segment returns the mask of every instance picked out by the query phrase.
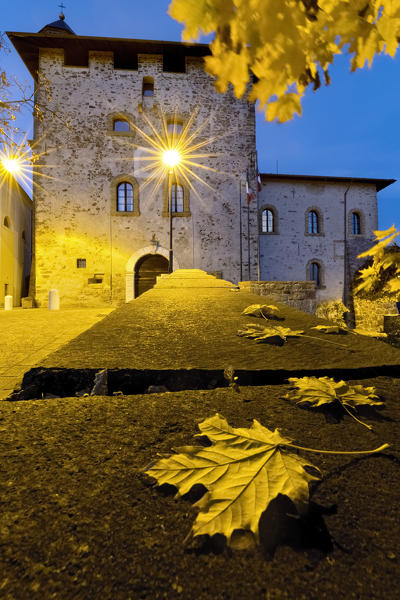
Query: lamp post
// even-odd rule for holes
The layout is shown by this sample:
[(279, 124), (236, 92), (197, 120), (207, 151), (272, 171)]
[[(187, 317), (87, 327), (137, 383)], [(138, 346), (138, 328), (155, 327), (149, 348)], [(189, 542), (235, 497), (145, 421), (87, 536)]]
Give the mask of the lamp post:
[(168, 170), (168, 190), (167, 188), (168, 196), (169, 218), (169, 261), (168, 272), (170, 275), (173, 271), (173, 244), (172, 207), (172, 198), (171, 189), (172, 177), (174, 174), (174, 169), (179, 165), (181, 158), (180, 153), (175, 149), (171, 148), (164, 151), (162, 157), (164, 163)]

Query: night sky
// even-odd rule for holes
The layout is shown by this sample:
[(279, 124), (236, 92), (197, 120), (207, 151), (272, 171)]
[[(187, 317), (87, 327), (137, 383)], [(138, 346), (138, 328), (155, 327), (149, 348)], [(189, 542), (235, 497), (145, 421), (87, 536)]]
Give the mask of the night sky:
[[(281, 173), (400, 179), (399, 159), (400, 155), (400, 57), (399, 52), (394, 60), (387, 56), (376, 57), (372, 68), (350, 73), (348, 57), (339, 57), (330, 71), (332, 84), (313, 93), (310, 89), (303, 103), (303, 116), (285, 124), (266, 123), (263, 113), (257, 114), (257, 146), (260, 172), (277, 172)], [(180, 41), (182, 27), (166, 14), (170, 0), (112, 0), (64, 0), (66, 22), (79, 35), (138, 38)], [(14, 0), (2, 4), (0, 16), (0, 31), (13, 31), (36, 32), (46, 24), (58, 19), (60, 1), (38, 0)], [(379, 229), (386, 229), (394, 223), (400, 228), (400, 181), (378, 194), (379, 212)], [(32, 85), (32, 79), (17, 53), (12, 49), (11, 55), (1, 55), (1, 64), (10, 76), (16, 76), (19, 81)], [(30, 130), (32, 118), (27, 115), (18, 121), (21, 128)]]

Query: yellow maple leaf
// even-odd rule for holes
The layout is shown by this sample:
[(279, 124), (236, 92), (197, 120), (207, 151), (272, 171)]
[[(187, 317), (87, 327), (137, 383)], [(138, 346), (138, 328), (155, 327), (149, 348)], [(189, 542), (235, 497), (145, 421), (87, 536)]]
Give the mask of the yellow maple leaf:
[(302, 112), (301, 103), (301, 96), (294, 93), (288, 93), (276, 100), (268, 104), (266, 114), (267, 120), (272, 121), (276, 119), (282, 123), (292, 119), (296, 112), (300, 116)]

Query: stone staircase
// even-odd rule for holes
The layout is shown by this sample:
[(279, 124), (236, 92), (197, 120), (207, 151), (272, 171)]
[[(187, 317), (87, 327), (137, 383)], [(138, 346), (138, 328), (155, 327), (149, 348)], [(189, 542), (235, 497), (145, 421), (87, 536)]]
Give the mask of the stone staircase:
[(164, 289), (189, 288), (238, 288), (235, 284), (208, 274), (204, 271), (199, 269), (179, 269), (170, 274), (163, 274), (157, 277), (157, 282), (153, 289), (155, 290)]

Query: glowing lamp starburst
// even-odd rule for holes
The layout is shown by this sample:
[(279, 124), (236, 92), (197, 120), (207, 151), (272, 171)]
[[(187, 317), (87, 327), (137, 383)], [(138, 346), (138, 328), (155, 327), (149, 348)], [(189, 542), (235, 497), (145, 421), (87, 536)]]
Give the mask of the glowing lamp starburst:
[(17, 157), (7, 157), (9, 158), (4, 158), (1, 162), (2, 166), (4, 170), (12, 175), (16, 175), (20, 173), (21, 169), (20, 159)]
[(172, 169), (180, 164), (181, 158), (179, 151), (174, 149), (168, 149), (163, 152), (162, 159), (164, 164), (171, 169)]

